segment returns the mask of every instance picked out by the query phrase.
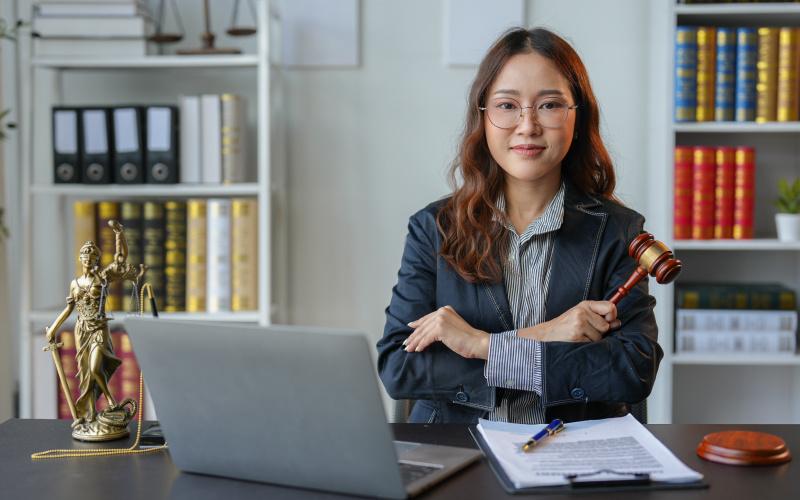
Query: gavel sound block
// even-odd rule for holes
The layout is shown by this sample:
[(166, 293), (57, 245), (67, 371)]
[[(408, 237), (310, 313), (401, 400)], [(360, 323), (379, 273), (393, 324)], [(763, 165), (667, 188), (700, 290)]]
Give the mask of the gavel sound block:
[(649, 273), (660, 284), (666, 284), (675, 280), (682, 270), (682, 264), (666, 246), (659, 241), (655, 241), (653, 235), (649, 233), (645, 233), (638, 236), (631, 244), (629, 248), (629, 255), (635, 258), (639, 266), (624, 285), (618, 289), (614, 296), (609, 300), (616, 305), (622, 297), (627, 296), (630, 290)]

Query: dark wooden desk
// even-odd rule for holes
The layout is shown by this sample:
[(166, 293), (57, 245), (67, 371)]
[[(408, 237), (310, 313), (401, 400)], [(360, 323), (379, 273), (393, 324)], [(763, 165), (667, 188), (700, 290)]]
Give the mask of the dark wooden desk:
[[(151, 454), (110, 457), (72, 458), (33, 461), (30, 457), (33, 453), (60, 448), (73, 449), (120, 448), (131, 447), (133, 439), (101, 444), (88, 444), (73, 440), (70, 435), (70, 420), (19, 420), (13, 419), (0, 424), (0, 495), (4, 498), (57, 498), (65, 500), (124, 499), (258, 499), (344, 498), (337, 495), (182, 473), (174, 467), (167, 452), (162, 451)], [(643, 498), (648, 499), (797, 499), (800, 484), (800, 425), (647, 425), (648, 429), (690, 467), (704, 474), (710, 488), (698, 490), (662, 490), (592, 494), (591, 499)], [(793, 461), (779, 466), (746, 468), (714, 464), (699, 458), (694, 451), (704, 436), (712, 432), (735, 429), (754, 430), (775, 434), (784, 439), (795, 456)], [(454, 499), (490, 499), (507, 496), (484, 460), (417, 498)], [(392, 424), (397, 439), (470, 447), (476, 446), (464, 425)], [(581, 493), (572, 495), (534, 496), (529, 498), (581, 498)]]

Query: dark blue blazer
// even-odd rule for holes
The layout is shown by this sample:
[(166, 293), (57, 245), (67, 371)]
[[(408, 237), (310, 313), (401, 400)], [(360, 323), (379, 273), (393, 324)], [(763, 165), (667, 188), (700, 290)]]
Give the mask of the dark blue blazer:
[[(485, 360), (463, 358), (438, 342), (419, 353), (406, 353), (401, 346), (412, 330), (406, 324), (448, 304), (473, 327), (493, 334), (515, 329), (503, 282), (475, 284), (466, 281), (437, 253), (442, 245), (435, 218), (446, 199), (431, 204), (410, 218), (404, 253), (390, 304), (387, 308), (384, 335), (377, 345), (379, 373), (390, 398), (418, 400), (408, 421), (426, 422), (471, 423), (495, 407), (497, 389), (488, 385), (484, 373)], [(643, 401), (650, 393), (663, 352), (657, 341), (657, 327), (653, 311), (655, 299), (649, 295), (646, 278), (618, 303), (618, 317), (623, 324), (600, 341), (590, 343), (542, 342), (542, 397), (547, 419), (558, 418), (570, 421), (621, 416), (629, 412), (625, 404)], [(545, 319), (553, 319), (583, 300), (607, 300), (625, 283), (637, 267), (637, 262), (627, 254), (631, 241), (643, 231), (644, 218), (639, 214), (614, 202), (581, 193), (568, 185), (565, 200), (564, 221), (555, 238)]]

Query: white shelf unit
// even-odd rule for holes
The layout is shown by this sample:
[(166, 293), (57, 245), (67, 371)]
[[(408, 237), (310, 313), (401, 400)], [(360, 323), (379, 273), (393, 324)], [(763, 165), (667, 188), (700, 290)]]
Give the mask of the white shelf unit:
[[(258, 310), (238, 313), (159, 313), (159, 318), (267, 324), (286, 321), (286, 285), (287, 231), (285, 203), (285, 166), (281, 120), (281, 73), (275, 41), (279, 39), (280, 19), (267, 0), (258, 0), (257, 48), (255, 54), (192, 56), (151, 56), (132, 58), (32, 58), (29, 40), (19, 40), (20, 141), (18, 182), (21, 202), (14, 216), (20, 231), (17, 250), (20, 266), (8, 265), (20, 303), (13, 324), (19, 325), (17, 344), (20, 418), (54, 418), (56, 414), (56, 374), (51, 357), (42, 352), (45, 329), (63, 309), (76, 258), (72, 249), (72, 202), (76, 200), (184, 200), (191, 197), (249, 197), (258, 199)], [(248, 157), (252, 159), (247, 183), (223, 185), (182, 184), (166, 185), (63, 185), (53, 184), (51, 110), (54, 105), (178, 104), (179, 95), (235, 92), (245, 96), (248, 130)], [(120, 313), (109, 323), (111, 328), (124, 327), (125, 317)], [(74, 311), (62, 328), (74, 326)]]
[[(648, 209), (648, 227), (684, 262), (680, 282), (778, 282), (800, 291), (800, 244), (777, 241), (771, 199), (776, 195), (778, 177), (796, 178), (800, 173), (800, 122), (758, 124), (729, 122), (674, 123), (674, 41), (676, 25), (728, 27), (800, 26), (800, 4), (772, 3), (686, 5), (672, 0), (662, 0), (652, 4), (651, 50), (653, 56), (650, 69), (651, 103), (650, 185), (654, 186)], [(799, 423), (800, 416), (800, 355), (688, 355), (673, 353), (675, 304), (674, 285), (662, 286), (651, 281), (651, 289), (659, 302), (656, 311), (660, 332), (659, 339), (665, 352), (655, 389), (649, 400), (650, 421), (662, 423)], [(755, 238), (751, 240), (674, 240), (673, 235), (673, 155), (675, 145), (750, 146), (755, 148), (756, 178)]]

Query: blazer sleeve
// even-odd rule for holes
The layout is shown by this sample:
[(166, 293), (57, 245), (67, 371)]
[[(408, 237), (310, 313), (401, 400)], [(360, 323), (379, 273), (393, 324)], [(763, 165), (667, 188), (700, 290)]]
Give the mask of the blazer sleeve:
[[(654, 314), (655, 299), (648, 293), (648, 280), (646, 277), (618, 303), (618, 317), (623, 324), (600, 341), (589, 343), (543, 342), (542, 362), (543, 366), (542, 383), (543, 401), (546, 407), (563, 404), (593, 402), (640, 402), (650, 394), (663, 352), (657, 341), (658, 331)], [(643, 230), (644, 218), (637, 213), (626, 220), (610, 222), (604, 233), (588, 300), (608, 300), (631, 275), (638, 266), (637, 261), (628, 255), (628, 246)]]
[(450, 290), (456, 273), (443, 269), (444, 264), (436, 255), (440, 247), (434, 213), (423, 211), (410, 219), (406, 241), (397, 283), (393, 289), (390, 303), (386, 310), (386, 322), (383, 336), (377, 343), (379, 375), (390, 397), (394, 399), (422, 399), (451, 402), (480, 407), (493, 405), (493, 391), (489, 388), (483, 375), (485, 361), (476, 359), (466, 359), (455, 353), (439, 342), (435, 342), (421, 352), (408, 353), (403, 350), (402, 344), (412, 331), (407, 324), (447, 304), (439, 301), (450, 303), (458, 311), (463, 305), (455, 302), (455, 294), (447, 293), (445, 297), (438, 298), (437, 290)]

